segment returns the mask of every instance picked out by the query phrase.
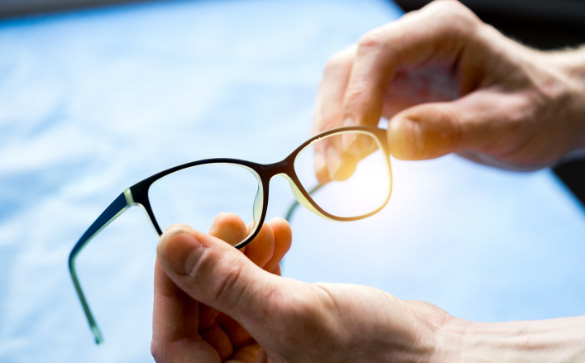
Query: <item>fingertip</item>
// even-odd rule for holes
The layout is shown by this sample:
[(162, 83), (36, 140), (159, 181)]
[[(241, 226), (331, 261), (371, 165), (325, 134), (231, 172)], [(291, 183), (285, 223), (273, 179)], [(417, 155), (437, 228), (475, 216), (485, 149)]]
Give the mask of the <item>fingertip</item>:
[(433, 103), (415, 106), (400, 113), (390, 120), (388, 131), (388, 139), (392, 155), (398, 159), (411, 160), (418, 160), (436, 158), (455, 151), (459, 151), (461, 134), (458, 114), (464, 111), (458, 109), (455, 103), (448, 102), (446, 103)]
[(192, 231), (180, 228), (176, 228), (162, 234), (157, 247), (157, 258), (166, 271), (170, 270), (180, 275), (184, 275), (190, 272), (190, 267), (193, 263), (193, 258), (197, 259), (196, 251), (202, 247), (202, 242), (195, 235)]
[(389, 143), (392, 155), (398, 159), (407, 160), (418, 159), (424, 146), (424, 140), (422, 139), (421, 128), (420, 124), (405, 117), (395, 117), (389, 122), (388, 135)]
[(160, 256), (165, 257), (169, 244), (173, 244), (176, 236), (182, 234), (188, 234), (192, 232), (192, 230), (186, 228), (185, 229), (186, 225), (180, 224), (175, 224), (170, 226), (160, 235), (158, 244), (157, 245), (157, 254)]
[(269, 224), (272, 226), (280, 225), (283, 224), (290, 228), (290, 224), (289, 223), (285, 218), (279, 217), (275, 217), (271, 219), (270, 218)]
[(272, 228), (267, 224), (263, 224), (260, 230), (256, 236), (251, 243), (247, 245), (244, 254), (252, 261), (258, 266), (262, 267), (272, 258), (274, 251), (275, 238), (273, 232)]
[(269, 223), (274, 235), (274, 252), (272, 257), (270, 261), (265, 265), (264, 269), (270, 272), (276, 271), (280, 262), (286, 253), (290, 250), (292, 243), (292, 230), (289, 223), (285, 220), (281, 218), (273, 218)]
[(221, 212), (216, 217), (209, 231), (209, 234), (215, 237), (219, 238), (232, 245), (235, 245), (244, 240), (248, 234), (248, 228), (242, 219), (237, 214), (226, 212)]
[(275, 217), (269, 221), (269, 224), (272, 229), (275, 239), (282, 239), (288, 241), (292, 241), (292, 231), (291, 227), (289, 223), (286, 219), (279, 217)]
[(173, 224), (167, 227), (165, 231), (160, 235), (159, 240), (157, 246), (157, 255), (165, 259), (167, 255), (166, 251), (167, 251), (169, 244), (172, 244), (171, 240), (173, 240), (177, 235), (182, 234), (189, 234), (195, 232), (190, 226), (180, 223), (176, 223), (178, 224)]
[(190, 226), (186, 224), (182, 223), (175, 223), (177, 224), (172, 224), (167, 227), (165, 231), (166, 232), (172, 232), (176, 230), (183, 230), (190, 231), (194, 231), (194, 229)]

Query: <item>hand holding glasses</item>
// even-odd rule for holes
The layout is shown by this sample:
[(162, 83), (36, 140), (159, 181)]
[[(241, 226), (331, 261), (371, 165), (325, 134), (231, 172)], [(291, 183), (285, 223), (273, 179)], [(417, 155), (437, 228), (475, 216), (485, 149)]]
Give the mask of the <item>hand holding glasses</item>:
[[(89, 307), (76, 274), (75, 261), (80, 251), (103, 229), (131, 206), (138, 205), (144, 209), (156, 232), (160, 235), (171, 224), (184, 223), (200, 230), (208, 229), (219, 212), (233, 212), (249, 223), (249, 234), (234, 246), (240, 249), (253, 240), (264, 222), (268, 204), (269, 184), (272, 177), (282, 175), (287, 179), (298, 203), (321, 217), (338, 221), (353, 221), (373, 215), (385, 206), (390, 197), (392, 181), (386, 130), (377, 128), (360, 126), (338, 128), (326, 131), (312, 137), (302, 144), (283, 160), (272, 164), (259, 164), (243, 160), (222, 158), (193, 161), (164, 170), (129, 187), (110, 204), (86, 231), (73, 248), (69, 256), (69, 269), (76, 290), (97, 344), (104, 341)], [(367, 147), (355, 155), (346, 154), (345, 162), (341, 164), (340, 153), (349, 140), (358, 140)], [(339, 161), (331, 173), (333, 177), (321, 174), (316, 176), (315, 170), (322, 170), (323, 157), (335, 158)], [(324, 183), (328, 183), (326, 189), (319, 186)]]

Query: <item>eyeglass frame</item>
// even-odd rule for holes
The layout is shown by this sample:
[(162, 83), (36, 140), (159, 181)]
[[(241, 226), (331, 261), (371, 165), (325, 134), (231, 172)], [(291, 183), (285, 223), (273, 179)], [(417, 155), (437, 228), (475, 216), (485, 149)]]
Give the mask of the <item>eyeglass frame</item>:
[[(159, 179), (181, 170), (201, 165), (212, 164), (231, 164), (244, 166), (255, 174), (259, 182), (259, 186), (254, 203), (254, 220), (257, 212), (257, 198), (261, 195), (262, 203), (259, 219), (254, 231), (245, 239), (233, 247), (240, 249), (252, 241), (258, 234), (265, 219), (268, 205), (270, 180), (275, 176), (281, 174), (288, 180), (296, 200), (287, 213), (288, 221), (298, 203), (318, 215), (329, 220), (340, 221), (353, 221), (366, 218), (380, 211), (389, 201), (392, 190), (392, 172), (389, 158), (390, 152), (385, 129), (365, 126), (353, 126), (330, 129), (313, 136), (299, 146), (285, 158), (279, 162), (268, 164), (261, 164), (244, 160), (228, 158), (221, 158), (205, 159), (184, 163), (161, 171), (129, 187), (114, 200), (100, 215), (83, 234), (74, 246), (69, 255), (68, 261), (69, 271), (74, 285), (97, 345), (103, 342), (103, 337), (92, 313), (79, 282), (75, 267), (75, 260), (83, 248), (99, 233), (129, 208), (137, 205), (143, 208), (159, 237), (163, 233), (153, 212), (148, 195), (150, 186)], [(310, 195), (321, 188), (321, 183), (307, 191), (300, 181), (294, 169), (294, 163), (298, 154), (311, 144), (324, 138), (338, 134), (343, 134), (348, 132), (358, 132), (374, 136), (385, 156), (387, 163), (389, 175), (389, 190), (385, 201), (374, 211), (354, 217), (341, 217), (330, 214), (321, 208)]]

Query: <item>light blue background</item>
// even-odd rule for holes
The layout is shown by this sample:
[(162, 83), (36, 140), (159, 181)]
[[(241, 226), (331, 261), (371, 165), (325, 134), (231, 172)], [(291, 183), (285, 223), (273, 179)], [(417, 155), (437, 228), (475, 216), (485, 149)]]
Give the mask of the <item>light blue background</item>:
[[(157, 238), (140, 208), (133, 208), (116, 221), (80, 256), (81, 277), (107, 342), (95, 347), (68, 275), (66, 259), (73, 244), (105, 207), (126, 187), (164, 168), (189, 160), (225, 156), (265, 162), (278, 161), (310, 135), (314, 97), (327, 57), (358, 40), (362, 34), (399, 16), (398, 8), (385, 1), (222, 1), (149, 3), (0, 22), (0, 362), (149, 362), (153, 268)], [(488, 169), (451, 156), (428, 162), (400, 162), (393, 159), (394, 189), (390, 204), (374, 218), (352, 223), (332, 223), (299, 208), (292, 222), (294, 241), (283, 270), (286, 276), (307, 281), (351, 282), (379, 287), (402, 298), (427, 300), (464, 319), (492, 321), (549, 318), (585, 314), (585, 279), (581, 262), (585, 253), (585, 212), (548, 170), (525, 175)], [(285, 181), (276, 179), (272, 184), (269, 216), (282, 216), (293, 197)]]

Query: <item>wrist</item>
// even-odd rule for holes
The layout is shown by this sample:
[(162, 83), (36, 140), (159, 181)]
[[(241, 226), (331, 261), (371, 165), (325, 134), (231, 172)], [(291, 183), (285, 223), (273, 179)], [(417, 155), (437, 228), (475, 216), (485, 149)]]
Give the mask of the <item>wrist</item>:
[(435, 351), (432, 361), (441, 362), (464, 361), (463, 358), (465, 357), (464, 350), (467, 344), (466, 339), (467, 331), (473, 330), (472, 325), (475, 323), (459, 318), (452, 318), (446, 322), (435, 332)]
[(437, 333), (437, 340), (436, 361), (463, 361), (467, 362), (484, 361), (514, 362), (519, 361), (542, 362), (559, 362), (580, 360), (585, 357), (585, 317), (568, 318), (534, 321), (505, 322), (499, 323), (472, 322), (461, 319), (454, 319), (442, 327)]
[(573, 49), (544, 52), (549, 61), (567, 77), (574, 82), (575, 87), (585, 90), (585, 46), (581, 46), (581, 47)]
[(573, 120), (573, 127), (577, 138), (576, 142), (567, 155), (568, 160), (572, 158), (572, 155), (577, 157), (585, 155), (585, 46), (574, 49), (549, 52), (544, 53), (546, 58), (552, 69), (556, 70), (567, 86), (571, 101), (567, 102), (567, 108), (564, 116)]

